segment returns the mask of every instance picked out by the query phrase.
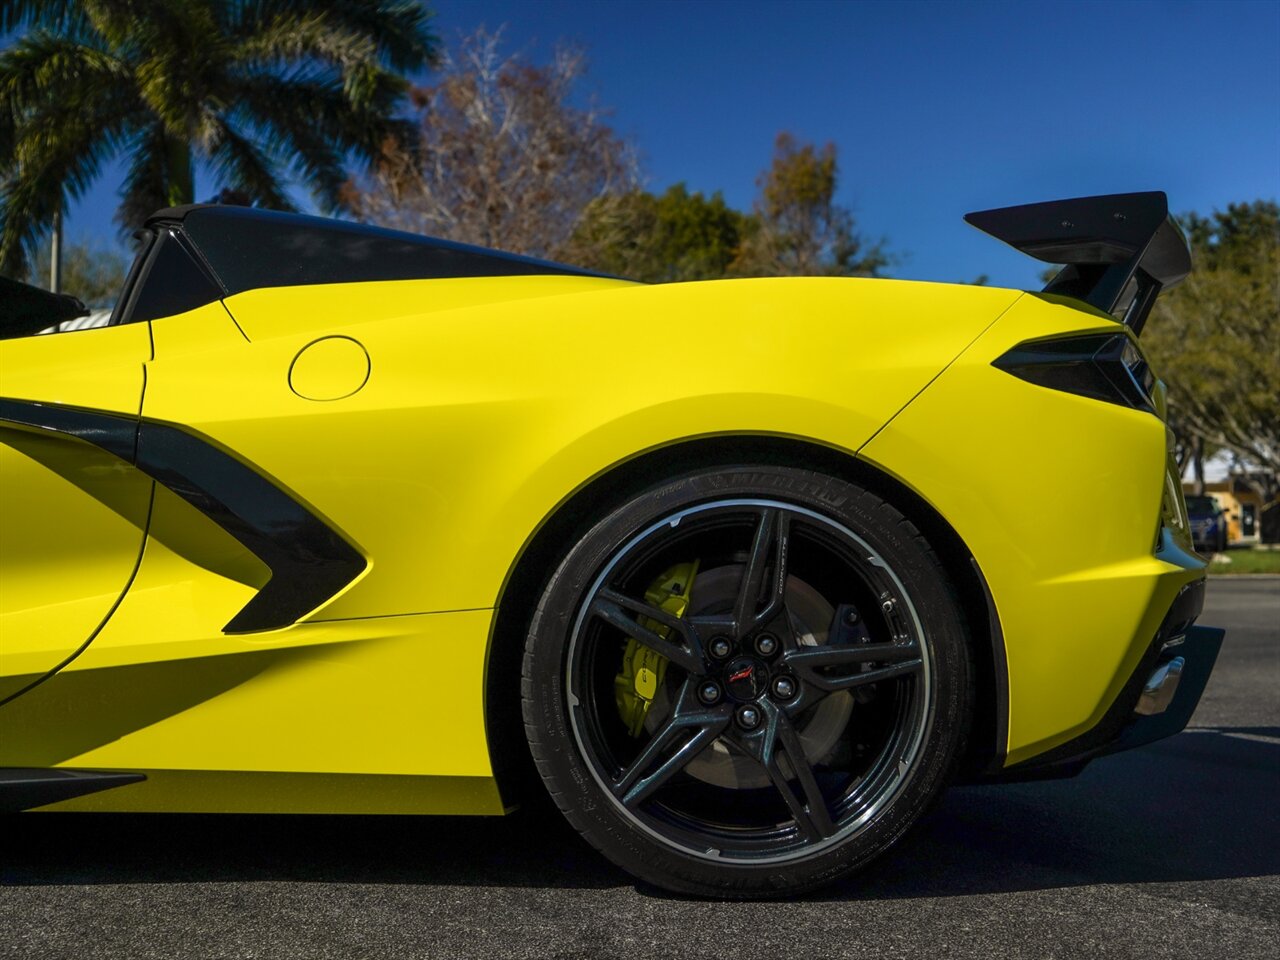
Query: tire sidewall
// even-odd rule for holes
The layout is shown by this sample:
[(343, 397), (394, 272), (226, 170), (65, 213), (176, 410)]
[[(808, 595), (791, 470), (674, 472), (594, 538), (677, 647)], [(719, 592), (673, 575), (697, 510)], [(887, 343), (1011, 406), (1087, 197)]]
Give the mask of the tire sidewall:
[[(915, 528), (885, 501), (845, 481), (780, 466), (716, 468), (692, 473), (636, 496), (597, 523), (568, 553), (551, 578), (532, 622), (526, 651), (524, 701), (526, 724), (540, 773), (564, 813), (588, 839), (624, 869), (668, 888), (696, 894), (749, 896), (798, 891), (823, 884), (885, 852), (923, 814), (952, 775), (963, 748), (971, 705), (971, 660), (962, 616), (941, 565)], [(856, 532), (887, 562), (902, 583), (918, 615), (932, 674), (923, 733), (915, 758), (892, 800), (851, 836), (838, 844), (785, 861), (758, 865), (698, 858), (643, 832), (606, 794), (579, 753), (566, 702), (567, 652), (579, 611), (601, 570), (624, 543), (664, 516), (711, 501), (743, 498), (772, 499), (821, 513)]]

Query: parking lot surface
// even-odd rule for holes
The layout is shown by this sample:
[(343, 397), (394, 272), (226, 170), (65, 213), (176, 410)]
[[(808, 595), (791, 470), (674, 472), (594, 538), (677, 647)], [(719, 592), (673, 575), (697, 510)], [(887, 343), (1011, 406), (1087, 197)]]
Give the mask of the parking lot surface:
[(870, 871), (813, 897), (791, 902), (724, 904), (676, 898), (633, 884), (551, 816), (526, 814), (508, 818), (239, 817), (31, 814), (0, 818), (0, 956), (49, 959), (66, 957), (457, 958), (520, 957), (743, 957), (1168, 957), (1273, 959), (1280, 936), (1280, 579), (1215, 578), (1201, 622), (1229, 629), (1218, 665), (1190, 729), (1171, 740), (1096, 762), (1074, 781), (953, 789), (921, 828)]

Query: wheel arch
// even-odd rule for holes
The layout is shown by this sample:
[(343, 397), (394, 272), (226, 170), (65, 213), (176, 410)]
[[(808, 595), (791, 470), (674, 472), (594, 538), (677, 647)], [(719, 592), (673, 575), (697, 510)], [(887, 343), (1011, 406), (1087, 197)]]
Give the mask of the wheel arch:
[(745, 464), (766, 464), (816, 470), (865, 488), (893, 505), (918, 527), (935, 550), (953, 584), (972, 637), (977, 673), (977, 699), (973, 728), (960, 776), (972, 780), (1003, 768), (1007, 740), (1008, 680), (1003, 635), (985, 578), (963, 539), (928, 501), (898, 479), (850, 453), (809, 440), (771, 435), (726, 435), (678, 441), (615, 464), (577, 489), (559, 504), (528, 539), (508, 571), (495, 602), (487, 648), (484, 686), (486, 735), (495, 774), (505, 802), (511, 804), (523, 798), (523, 786), (537, 781), (525, 744), (520, 713), (520, 667), (528, 626), (547, 581), (564, 555), (565, 550), (611, 509), (665, 478), (696, 470)]

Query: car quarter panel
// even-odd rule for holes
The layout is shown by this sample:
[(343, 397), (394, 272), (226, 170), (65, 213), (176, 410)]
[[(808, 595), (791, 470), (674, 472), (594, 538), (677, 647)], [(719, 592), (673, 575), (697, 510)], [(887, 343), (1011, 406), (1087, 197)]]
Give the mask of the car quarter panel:
[[(901, 282), (809, 279), (643, 286), (591, 279), (493, 278), (366, 283), (256, 290), (230, 297), (225, 304), (247, 337), (158, 320), (145, 416), (191, 425), (279, 482), (351, 540), (371, 561), (364, 576), (312, 616), (325, 619), (493, 607), (512, 562), (535, 530), (573, 491), (603, 471), (645, 450), (697, 436), (740, 433), (804, 436), (850, 452), (857, 449), (1020, 294), (1013, 291)], [(349, 396), (324, 403), (305, 399), (289, 389), (289, 368), (301, 350), (322, 336), (355, 339), (370, 358), (367, 383)]]
[(1030, 295), (1017, 303), (861, 451), (860, 455), (903, 481), (944, 515), (972, 551), (990, 585), (1005, 639), (1009, 686), (1007, 763), (1014, 764), (1064, 743), (1097, 723), (1131, 674), (1181, 586), (1203, 575), (1203, 563), (1171, 544), (1156, 554), (1168, 459), (1165, 424), (1153, 414), (1030, 384), (991, 366), (994, 359), (1024, 340), (1077, 331), (1117, 331), (1117, 325), (1101, 316)]

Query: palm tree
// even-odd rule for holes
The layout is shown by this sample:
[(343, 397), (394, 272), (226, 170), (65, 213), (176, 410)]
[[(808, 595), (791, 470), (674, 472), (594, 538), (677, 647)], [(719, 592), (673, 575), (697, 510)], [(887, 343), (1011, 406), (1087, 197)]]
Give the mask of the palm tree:
[(21, 273), (39, 238), (55, 223), (67, 201), (79, 197), (111, 157), (123, 153), (129, 158), (117, 219), (125, 229), (135, 228), (156, 208), (194, 202), (194, 166), (202, 163), (226, 186), (267, 207), (291, 209), (284, 186), (290, 176), (309, 187), (323, 209), (340, 209), (348, 158), (371, 162), (389, 142), (413, 143), (413, 126), (393, 115), (407, 84), (402, 74), (434, 61), (438, 43), (428, 27), (431, 14), (416, 0), (0, 0), (0, 33), (27, 30), (0, 58), (0, 273)]

